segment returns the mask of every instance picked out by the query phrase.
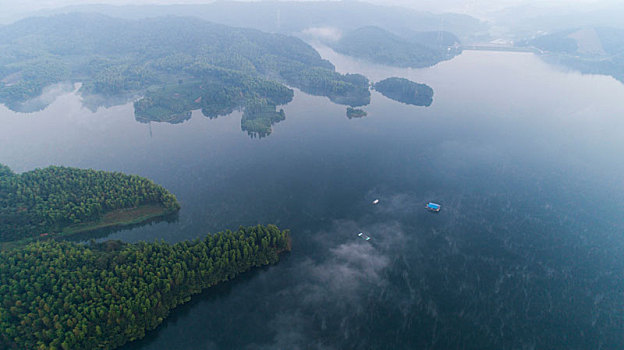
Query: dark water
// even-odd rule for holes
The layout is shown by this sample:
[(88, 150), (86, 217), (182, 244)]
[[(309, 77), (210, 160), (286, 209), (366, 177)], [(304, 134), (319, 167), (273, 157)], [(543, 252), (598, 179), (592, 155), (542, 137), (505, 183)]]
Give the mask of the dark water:
[[(183, 206), (177, 222), (156, 224), (109, 234), (109, 238), (131, 241), (161, 239), (173, 242), (244, 224), (273, 223), (292, 230), (293, 251), (276, 266), (250, 272), (233, 282), (212, 288), (176, 310), (160, 328), (125, 349), (621, 349), (624, 343), (624, 85), (609, 77), (582, 75), (546, 65), (529, 53), (467, 52), (453, 60), (424, 70), (395, 69), (364, 64), (321, 50), (343, 72), (361, 72), (376, 81), (397, 75), (430, 85), (435, 91), (433, 106), (427, 108), (402, 105), (374, 92), (365, 119), (346, 119), (344, 107), (297, 91), (293, 102), (284, 107), (286, 118), (264, 139), (251, 139), (240, 130), (240, 113), (209, 121), (198, 112), (186, 123), (146, 125), (135, 122), (131, 104), (90, 112), (75, 94), (64, 94), (42, 112), (18, 115), (0, 106), (0, 160), (19, 172), (53, 164), (123, 171), (149, 177), (176, 193)], [(426, 212), (423, 205), (430, 200), (443, 204), (439, 215)], [(356, 236), (362, 230), (373, 238), (367, 243)]]

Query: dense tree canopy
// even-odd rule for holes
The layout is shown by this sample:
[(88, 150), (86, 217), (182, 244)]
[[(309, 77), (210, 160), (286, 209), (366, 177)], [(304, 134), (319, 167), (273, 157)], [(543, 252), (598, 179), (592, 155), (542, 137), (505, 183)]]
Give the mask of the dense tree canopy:
[[(201, 108), (203, 114), (210, 118), (214, 118), (231, 113), (236, 109), (245, 109), (241, 124), (242, 130), (254, 136), (265, 136), (271, 133), (271, 125), (286, 118), (283, 112), (276, 112), (276, 106), (288, 103), (293, 99), (294, 91), (279, 83), (256, 76), (249, 75), (236, 71), (208, 65), (196, 65), (191, 68), (195, 75), (201, 77), (200, 82), (186, 83), (182, 82), (147, 92), (145, 97), (135, 102), (135, 111), (136, 119), (141, 122), (158, 121), (173, 123), (185, 120), (189, 115), (189, 111)], [(258, 106), (259, 102), (263, 105), (262, 110), (269, 113), (258, 113), (258, 108), (250, 110), (250, 106)]]
[(331, 47), (336, 51), (343, 54), (382, 64), (403, 67), (426, 67), (434, 65), (441, 61), (449, 59), (460, 53), (459, 40), (452, 34), (445, 32), (410, 33), (410, 38), (403, 38), (378, 27), (368, 26), (351, 31), (344, 35), (336, 42), (330, 43)]
[[(254, 30), (228, 27), (190, 18), (167, 17), (132, 21), (91, 14), (70, 14), (50, 17), (31, 18), (0, 28), (0, 101), (10, 105), (38, 95), (46, 85), (67, 80), (83, 82), (82, 92), (86, 94), (118, 95), (143, 93), (148, 88), (170, 88), (181, 81), (205, 86), (209, 90), (201, 95), (205, 97), (214, 91), (210, 84), (222, 86), (225, 90), (202, 103), (202, 108), (214, 110), (231, 103), (236, 89), (270, 99), (273, 91), (288, 89), (277, 82), (285, 83), (314, 94), (327, 96), (339, 103), (360, 105), (369, 103), (368, 79), (359, 75), (343, 75), (336, 72), (330, 62), (321, 58), (313, 48), (299, 39), (285, 35), (264, 33)], [(184, 113), (181, 109), (195, 106), (168, 99), (157, 101), (151, 99), (139, 113), (143, 119), (147, 110), (158, 110), (153, 114), (160, 115), (171, 109), (176, 114)], [(280, 98), (275, 104), (287, 103), (289, 99)]]
[(378, 82), (373, 85), (374, 89), (378, 91), (388, 98), (404, 103), (420, 106), (430, 106), (433, 100), (433, 89), (427, 85), (416, 83), (404, 78), (391, 77)]
[(180, 207), (174, 195), (150, 180), (141, 177), (119, 173), (52, 166), (44, 169), (39, 169), (21, 174), (15, 174), (6, 166), (0, 164), (0, 241), (11, 241), (53, 232), (60, 232), (67, 226), (98, 220), (106, 213), (117, 209), (132, 208), (147, 204), (159, 204), (164, 208), (164, 212), (176, 212)]
[(272, 131), (271, 127), (274, 124), (285, 119), (285, 114), (282, 108), (278, 112), (273, 104), (268, 103), (266, 99), (258, 98), (257, 99), (249, 100), (245, 106), (245, 109), (241, 121), (241, 129), (246, 132), (252, 137), (257, 137), (261, 138), (269, 135)]
[(127, 342), (145, 337), (145, 332), (158, 326), (174, 307), (189, 300), (192, 295), (220, 282), (228, 280), (253, 267), (276, 263), (280, 253), (289, 249), (289, 232), (280, 230), (274, 225), (258, 226), (211, 234), (205, 238), (173, 244), (161, 243), (126, 244), (116, 241), (87, 245), (52, 241), (40, 242), (0, 253), (0, 349), (113, 349)]

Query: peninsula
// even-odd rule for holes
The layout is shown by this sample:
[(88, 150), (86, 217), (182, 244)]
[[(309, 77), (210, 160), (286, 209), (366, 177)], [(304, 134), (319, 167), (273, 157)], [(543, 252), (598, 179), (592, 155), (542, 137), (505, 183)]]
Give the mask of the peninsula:
[(142, 177), (120, 173), (53, 166), (18, 174), (13, 173), (9, 167), (0, 164), (0, 243), (19, 241), (42, 237), (55, 237), (90, 231), (106, 227), (130, 225), (177, 212), (180, 206), (175, 196), (150, 180)]
[(258, 225), (209, 235), (199, 239), (171, 244), (163, 242), (128, 244), (116, 240), (87, 245), (49, 240), (2, 252), (0, 261), (0, 349), (114, 349), (130, 341), (143, 338), (147, 332), (159, 326), (175, 307), (190, 300), (191, 296), (219, 283), (227, 281), (252, 268), (277, 263), (281, 253), (290, 250), (289, 230), (281, 231), (274, 225), (262, 226)]

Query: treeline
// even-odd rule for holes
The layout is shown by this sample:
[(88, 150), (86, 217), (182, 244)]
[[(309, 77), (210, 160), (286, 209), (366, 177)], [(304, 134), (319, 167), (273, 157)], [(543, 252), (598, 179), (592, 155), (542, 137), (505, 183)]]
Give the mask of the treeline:
[(385, 96), (389, 98), (403, 103), (420, 106), (430, 106), (433, 100), (433, 89), (425, 84), (421, 84), (402, 78), (392, 77), (383, 80), (374, 84), (373, 88)]
[(3, 252), (0, 256), (0, 349), (112, 349), (145, 336), (146, 331), (156, 328), (176, 305), (189, 301), (191, 296), (222, 281), (226, 281), (254, 267), (277, 263), (280, 253), (290, 249), (288, 230), (281, 231), (274, 225), (258, 226), (212, 234), (203, 239), (170, 244), (164, 242), (127, 244), (116, 241), (88, 245), (51, 241), (33, 243), (19, 249)]
[[(23, 100), (37, 96), (45, 85), (67, 80), (83, 82), (81, 93), (112, 95), (141, 93), (149, 88), (169, 86), (180, 81), (201, 83), (210, 82), (224, 86), (224, 92), (214, 95), (207, 93), (202, 96), (214, 96), (210, 102), (204, 102), (202, 107), (207, 110), (228, 111), (222, 106), (231, 106), (235, 86), (253, 92), (261, 97), (270, 98), (272, 93), (265, 88), (276, 90), (287, 89), (282, 82), (314, 94), (328, 96), (335, 102), (349, 104), (366, 104), (368, 100), (368, 80), (364, 77), (338, 74), (331, 63), (323, 58), (310, 46), (299, 39), (293, 37), (213, 24), (196, 19), (169, 17), (132, 21), (91, 14), (70, 14), (50, 17), (30, 18), (0, 28), (0, 81), (11, 81), (11, 83), (0, 83), (0, 101)], [(184, 112), (176, 101), (168, 99), (154, 103), (161, 107), (156, 114), (161, 114), (168, 110), (176, 110), (175, 115)], [(46, 70), (48, 66), (53, 73), (32, 77), (27, 74), (31, 69)], [(142, 118), (151, 105), (139, 111)], [(54, 66), (42, 64), (44, 57), (46, 62), (55, 62)], [(266, 83), (267, 78), (273, 85)]]
[(0, 164), (0, 241), (12, 241), (47, 233), (60, 232), (67, 226), (99, 220), (105, 213), (118, 209), (131, 208), (146, 204), (161, 204), (167, 213), (178, 211), (180, 207), (175, 196), (162, 187), (148, 179), (133, 175), (127, 175), (120, 173), (52, 166), (44, 169), (38, 169), (21, 174), (15, 174), (7, 166)]

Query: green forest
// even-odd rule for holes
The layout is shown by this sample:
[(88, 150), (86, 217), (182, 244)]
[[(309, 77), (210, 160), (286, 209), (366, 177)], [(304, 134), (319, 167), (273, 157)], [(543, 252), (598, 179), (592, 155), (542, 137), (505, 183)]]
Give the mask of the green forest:
[(420, 106), (429, 106), (432, 104), (434, 92), (432, 88), (427, 85), (413, 82), (407, 79), (395, 77), (390, 77), (374, 84), (373, 88), (378, 91), (383, 95), (389, 98), (403, 103)]
[(353, 105), (364, 105), (370, 102), (368, 79), (360, 75), (338, 74), (330, 62), (321, 58), (313, 48), (299, 39), (286, 35), (265, 33), (251, 29), (234, 28), (215, 24), (192, 18), (166, 17), (137, 20), (127, 20), (92, 14), (67, 14), (48, 17), (29, 18), (0, 28), (0, 101), (11, 108), (40, 94), (45, 86), (63, 81), (82, 82), (82, 95), (98, 94), (110, 96), (146, 94), (146, 100), (138, 103), (137, 119), (158, 121), (176, 119), (198, 105), (210, 116), (223, 114), (234, 108), (244, 106), (246, 98), (265, 97), (277, 105), (288, 103), (293, 96), (284, 83), (312, 94), (326, 96), (338, 103)]
[(148, 179), (137, 176), (120, 173), (53, 166), (42, 169), (38, 169), (20, 174), (16, 174), (7, 166), (0, 164), (0, 242), (14, 241), (26, 238), (62, 232), (73, 225), (88, 223), (101, 219), (105, 214), (115, 210), (140, 207), (149, 204), (162, 206), (162, 215), (178, 211), (180, 206), (175, 196), (162, 187)]
[(410, 33), (409, 37), (404, 38), (378, 27), (368, 26), (356, 29), (345, 34), (336, 42), (328, 43), (336, 52), (377, 63), (391, 66), (420, 68), (432, 66), (442, 61), (450, 59), (461, 53), (459, 45), (459, 39), (449, 32), (430, 32)]
[(114, 241), (84, 245), (66, 242), (48, 241), (29, 244), (21, 248), (2, 252), (0, 258), (0, 349), (112, 349), (145, 336), (146, 332), (157, 327), (174, 307), (190, 300), (191, 296), (217, 283), (229, 280), (251, 268), (276, 263), (280, 253), (290, 250), (289, 230), (281, 231), (274, 225), (258, 226), (242, 227), (233, 232), (228, 230), (199, 239), (172, 244), (162, 242), (130, 244)]
[[(294, 95), (293, 90), (281, 84), (258, 76), (254, 77), (232, 70), (211, 66), (193, 66), (194, 74), (202, 77), (202, 82), (185, 83), (181, 82), (157, 89), (147, 91), (144, 97), (134, 103), (136, 120), (142, 122), (156, 121), (160, 122), (177, 123), (190, 118), (190, 110), (201, 109), (204, 116), (212, 119), (220, 116), (227, 115), (238, 109), (245, 110), (241, 122), (241, 129), (252, 136), (265, 136), (271, 133), (271, 126), (275, 123), (285, 119), (285, 113), (276, 111), (276, 106), (285, 104), (291, 101)], [(268, 113), (259, 113), (258, 104), (262, 105), (261, 110)]]
[(272, 130), (272, 125), (281, 121), (285, 120), (285, 114), (282, 108), (278, 112), (275, 106), (265, 99), (259, 98), (248, 101), (245, 107), (243, 115), (241, 119), (241, 129), (246, 132), (253, 138), (257, 137), (262, 138), (271, 134)]

